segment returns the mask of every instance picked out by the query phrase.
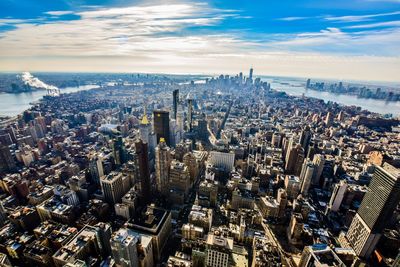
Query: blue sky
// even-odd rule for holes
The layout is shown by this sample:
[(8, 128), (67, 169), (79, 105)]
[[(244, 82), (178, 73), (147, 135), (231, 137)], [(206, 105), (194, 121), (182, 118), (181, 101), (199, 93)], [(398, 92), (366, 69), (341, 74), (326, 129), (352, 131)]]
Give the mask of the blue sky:
[(107, 0), (1, 0), (0, 5), (0, 71), (79, 71), (134, 72), (199, 73), (235, 73), (253, 66), (258, 74), (364, 80), (400, 81), (400, 0), (318, 0), (242, 1), (228, 0), (206, 1), (173, 0), (161, 1)]

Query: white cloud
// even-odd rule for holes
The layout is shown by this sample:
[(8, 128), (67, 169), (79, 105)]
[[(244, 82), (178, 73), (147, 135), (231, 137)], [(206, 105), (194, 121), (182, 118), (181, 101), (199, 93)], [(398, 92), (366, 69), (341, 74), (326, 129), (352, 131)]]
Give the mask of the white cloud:
[(49, 11), (44, 13), (52, 16), (61, 16), (75, 13), (72, 11)]
[[(88, 11), (74, 13), (80, 19), (60, 21), (51, 21), (41, 24), (24, 21), (14, 21), (16, 29), (2, 33), (0, 40), (0, 70), (59, 71), (148, 72), (202, 73), (236, 72), (252, 64), (260, 73), (278, 75), (327, 77), (338, 76), (342, 78), (388, 80), (399, 79), (394, 70), (400, 66), (398, 46), (399, 32), (393, 29), (382, 31), (347, 33), (338, 28), (328, 28), (319, 32), (314, 32), (297, 34), (272, 34), (264, 36), (258, 41), (249, 41), (239, 32), (220, 33), (213, 31), (211, 26), (217, 25), (227, 18), (240, 18), (240, 12), (233, 10), (219, 10), (204, 4), (181, 3), (177, 4), (164, 4), (118, 8), (93, 8)], [(201, 27), (201, 31), (191, 31), (190, 27)], [(371, 51), (381, 53), (379, 57), (371, 55)], [(63, 11), (56, 11), (52, 15), (61, 15)], [(346, 57), (341, 56), (345, 50)]]
[(286, 17), (280, 18), (277, 20), (284, 21), (295, 21), (308, 19), (310, 17), (298, 17), (294, 16), (292, 17)]
[(397, 12), (378, 13), (377, 14), (359, 15), (339, 16), (327, 16), (323, 18), (328, 21), (343, 22), (354, 22), (369, 21), (374, 18), (388, 16), (400, 15), (400, 11), (395, 11)]
[(366, 24), (347, 26), (343, 28), (347, 29), (367, 29), (371, 28), (388, 27), (400, 27), (400, 21), (387, 21), (385, 22), (379, 22)]

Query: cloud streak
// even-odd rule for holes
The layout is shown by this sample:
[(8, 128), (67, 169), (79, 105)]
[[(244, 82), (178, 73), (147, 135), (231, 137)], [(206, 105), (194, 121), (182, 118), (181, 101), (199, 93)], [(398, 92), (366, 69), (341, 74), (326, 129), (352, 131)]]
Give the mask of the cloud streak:
[(382, 17), (391, 16), (400, 15), (400, 11), (395, 11), (397, 12), (377, 13), (378, 14), (359, 15), (339, 16), (327, 16), (323, 18), (328, 21), (343, 22), (356, 22), (369, 21), (375, 18)]
[[(95, 7), (85, 11), (75, 12), (59, 10), (46, 12), (46, 15), (57, 16), (58, 20), (39, 23), (35, 21), (7, 19), (0, 22), (16, 26), (11, 30), (0, 33), (0, 70), (18, 70), (23, 69), (52, 71), (115, 71), (180, 72), (185, 71), (195, 73), (207, 71), (213, 72), (238, 70), (245, 66), (252, 65), (265, 73), (274, 74), (278, 70), (281, 74), (290, 72), (301, 75), (311, 72), (320, 77), (332, 75), (330, 68), (343, 77), (350, 75), (387, 80), (393, 79), (392, 70), (399, 62), (400, 52), (398, 48), (400, 30), (395, 24), (389, 29), (369, 29), (384, 26), (350, 25), (343, 27), (330, 27), (314, 32), (271, 34), (254, 34), (249, 39), (245, 32), (216, 30), (217, 26), (229, 20), (252, 19), (248, 16), (242, 16), (240, 11), (218, 9), (203, 3), (177, 3), (111, 8)], [(379, 16), (390, 16), (396, 12), (370, 15), (333, 17), (325, 19), (333, 24), (339, 21), (363, 21)], [(289, 22), (310, 19), (310, 17), (285, 17), (277, 20)], [(358, 70), (353, 74), (344, 72), (343, 64)], [(63, 15), (75, 15), (75, 20), (64, 19)], [(269, 63), (274, 62), (273, 69)], [(320, 21), (326, 17), (319, 17)]]

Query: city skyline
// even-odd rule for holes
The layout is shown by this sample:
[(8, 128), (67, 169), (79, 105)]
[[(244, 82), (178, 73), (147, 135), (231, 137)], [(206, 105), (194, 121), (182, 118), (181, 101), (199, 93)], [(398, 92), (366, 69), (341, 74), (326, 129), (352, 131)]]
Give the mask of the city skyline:
[(336, 1), (332, 3), (307, 0), (293, 2), (285, 1), (266, 3), (255, 1), (248, 3), (233, 3), (229, 1), (102, 1), (20, 1), (5, 0), (0, 5), (0, 71), (113, 72), (136, 72), (197, 74), (234, 73), (246, 66), (253, 66), (257, 71), (256, 75), (269, 75), (351, 80), (400, 81), (397, 74), (400, 64), (400, 53), (398, 46), (400, 39), (400, 2), (387, 0), (351, 1)]

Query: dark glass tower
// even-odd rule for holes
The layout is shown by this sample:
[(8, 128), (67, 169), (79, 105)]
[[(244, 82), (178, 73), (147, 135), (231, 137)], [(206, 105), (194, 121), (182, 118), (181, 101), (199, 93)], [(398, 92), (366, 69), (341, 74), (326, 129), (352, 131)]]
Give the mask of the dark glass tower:
[(136, 140), (135, 146), (138, 166), (139, 168), (140, 181), (141, 189), (141, 193), (144, 204), (146, 204), (150, 201), (151, 193), (150, 176), (149, 167), (148, 148), (148, 144), (144, 142), (141, 140), (137, 141)]
[(119, 166), (125, 163), (125, 149), (123, 141), (122, 136), (118, 135), (113, 141), (113, 154), (116, 166)]
[(179, 90), (177, 89), (173, 91), (173, 117), (176, 121), (177, 116), (177, 112), (179, 100)]
[(189, 98), (188, 99), (188, 105), (187, 122), (187, 128), (188, 132), (191, 132), (193, 128), (193, 99)]
[(154, 127), (154, 131), (156, 135), (157, 143), (157, 145), (160, 141), (160, 138), (164, 138), (165, 141), (168, 146), (170, 146), (170, 141), (169, 120), (169, 111), (155, 110), (153, 113)]

